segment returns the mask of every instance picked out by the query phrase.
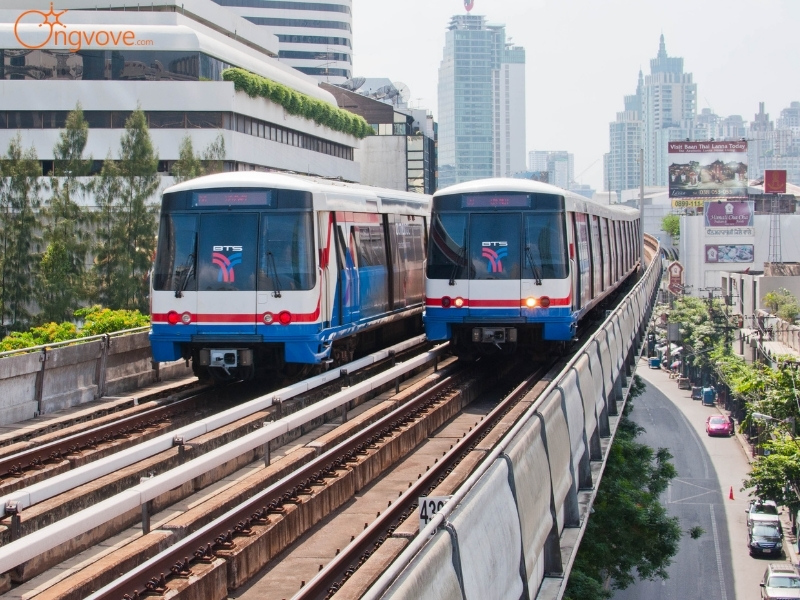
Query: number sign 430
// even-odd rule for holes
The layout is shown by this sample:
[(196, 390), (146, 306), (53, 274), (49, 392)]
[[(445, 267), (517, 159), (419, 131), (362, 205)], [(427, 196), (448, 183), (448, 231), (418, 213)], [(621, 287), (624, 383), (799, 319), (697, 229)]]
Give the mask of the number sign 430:
[(453, 496), (433, 497), (419, 497), (418, 507), (419, 505), (420, 531), (429, 524), (432, 519), (452, 497)]

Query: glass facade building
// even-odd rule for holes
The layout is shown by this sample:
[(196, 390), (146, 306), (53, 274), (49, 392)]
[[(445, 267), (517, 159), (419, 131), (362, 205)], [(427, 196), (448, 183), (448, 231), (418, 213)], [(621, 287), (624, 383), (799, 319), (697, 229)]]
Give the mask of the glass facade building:
[(217, 4), (225, 6), (254, 24), (262, 26), (278, 37), (279, 45), (279, 59), (294, 68), (321, 81), (335, 84), (344, 82), (352, 77), (352, 0), (283, 1), (265, 0), (214, 0)]
[[(439, 168), (439, 188), (466, 181), (496, 176), (508, 176), (512, 164), (517, 165), (517, 170), (524, 170), (525, 157), (524, 138), (524, 49), (506, 46), (504, 26), (488, 26), (484, 17), (476, 15), (457, 15), (452, 18), (447, 32), (443, 56), (439, 71), (438, 93), (439, 101), (438, 158)], [(519, 154), (518, 161), (505, 157)], [(522, 136), (521, 151), (519, 142), (515, 136)], [(512, 67), (504, 68), (507, 62)]]

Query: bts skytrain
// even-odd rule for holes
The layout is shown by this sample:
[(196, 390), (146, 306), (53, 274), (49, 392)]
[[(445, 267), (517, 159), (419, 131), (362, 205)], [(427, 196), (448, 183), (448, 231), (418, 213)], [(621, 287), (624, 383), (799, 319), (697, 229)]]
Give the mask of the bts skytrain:
[(350, 361), (357, 350), (370, 348), (393, 336), (408, 337), (420, 331), (424, 300), (423, 267), (426, 254), (430, 196), (273, 173), (235, 172), (197, 178), (168, 188), (163, 194), (156, 259), (151, 279), (151, 350), (155, 361), (190, 360), (197, 376), (219, 379), (248, 379), (258, 372), (299, 370), (304, 366)]
[(429, 340), (452, 340), (453, 351), (462, 355), (501, 351), (512, 352), (519, 347), (547, 347), (541, 342), (566, 342), (575, 338), (581, 318), (610, 293), (636, 268), (639, 258), (640, 223), (638, 210), (627, 207), (603, 205), (554, 186), (529, 180), (496, 178), (460, 184), (437, 191), (433, 197), (430, 240), (425, 277), (425, 329)]

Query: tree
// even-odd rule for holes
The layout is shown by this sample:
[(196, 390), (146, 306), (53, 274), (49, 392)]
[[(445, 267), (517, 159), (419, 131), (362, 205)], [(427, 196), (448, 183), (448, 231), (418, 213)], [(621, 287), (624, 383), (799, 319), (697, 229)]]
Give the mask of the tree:
[(184, 136), (179, 149), (179, 160), (174, 163), (172, 170), (177, 182), (183, 181), (204, 175), (222, 171), (225, 154), (225, 144), (221, 132), (217, 137), (203, 152), (200, 158), (195, 156), (191, 139), (188, 134)]
[(27, 328), (30, 318), (29, 306), (34, 298), (34, 284), (36, 260), (35, 255), (39, 252), (36, 213), (40, 205), (40, 185), (41, 167), (33, 148), (23, 151), (19, 132), (10, 142), (5, 159), (2, 164), (2, 183), (0, 187), (0, 211), (1, 215), (0, 244), (0, 321), (9, 323), (11, 329)]
[(677, 239), (680, 234), (680, 217), (676, 214), (668, 214), (663, 217), (661, 223), (661, 229), (673, 238)]
[(97, 297), (106, 306), (113, 308), (138, 309), (146, 312), (148, 308), (147, 292), (148, 288), (147, 276), (154, 254), (156, 234), (155, 206), (147, 202), (158, 190), (158, 159), (152, 144), (144, 112), (138, 107), (126, 121), (120, 145), (119, 161), (115, 164), (106, 159), (98, 188), (100, 216), (106, 229), (103, 235), (99, 236), (96, 251)]
[(669, 452), (663, 448), (655, 450), (634, 440), (644, 430), (628, 419), (632, 404), (628, 401), (609, 454), (601, 483), (569, 580), (565, 598), (576, 600), (587, 598), (610, 598), (612, 594), (603, 585), (609, 580), (613, 589), (625, 589), (635, 581), (634, 570), (640, 579), (666, 579), (668, 575), (666, 570), (677, 551), (682, 532), (677, 517), (669, 517), (659, 498), (676, 474)]
[[(779, 434), (776, 438), (765, 443), (763, 447), (769, 452), (756, 460), (748, 477), (744, 480), (742, 491), (752, 487), (751, 495), (763, 500), (774, 500), (780, 505), (786, 505), (789, 509), (790, 513), (794, 514), (800, 507), (796, 487), (800, 479), (800, 451), (797, 440), (785, 434)], [(794, 490), (788, 487), (788, 483), (794, 484)]]
[(76, 197), (85, 192), (86, 187), (79, 178), (90, 174), (92, 159), (83, 157), (88, 137), (88, 126), (79, 103), (68, 115), (65, 126), (54, 149), (54, 165), (50, 180), (51, 195), (43, 213), (43, 238), (47, 245), (40, 267), (40, 290), (38, 296), (41, 311), (38, 321), (43, 322), (69, 320), (78, 304), (86, 298), (85, 273), (85, 261), (89, 248), (89, 213), (76, 202)]
[(763, 303), (771, 313), (786, 321), (793, 323), (800, 314), (800, 306), (796, 298), (785, 288), (781, 288), (767, 293), (762, 299)]

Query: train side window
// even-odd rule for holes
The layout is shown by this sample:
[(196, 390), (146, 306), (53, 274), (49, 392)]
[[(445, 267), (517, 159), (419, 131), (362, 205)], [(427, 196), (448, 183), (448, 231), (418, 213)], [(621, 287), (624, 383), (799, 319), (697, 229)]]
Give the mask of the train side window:
[(203, 214), (200, 218), (200, 227), (198, 259), (198, 290), (203, 291), (254, 291), (256, 287), (256, 279), (258, 216), (254, 213), (239, 213), (235, 214)]
[(387, 266), (384, 236), (384, 232), (382, 226), (378, 224), (362, 225), (353, 225), (353, 235), (355, 242), (357, 254), (358, 267), (379, 266)]
[(463, 279), (466, 275), (464, 268), (467, 264), (466, 257), (467, 231), (467, 215), (463, 213), (435, 213), (432, 219), (430, 237), (431, 242), (428, 249), (427, 274), (428, 279)]
[(527, 213), (524, 217), (524, 230), (525, 240), (523, 248), (523, 262), (522, 279), (534, 279), (538, 277), (544, 279), (562, 279), (568, 276), (568, 262), (564, 220), (564, 213)]
[(609, 288), (611, 284), (611, 272), (612, 268), (610, 259), (609, 244), (608, 219), (600, 217), (600, 238), (603, 263), (603, 272), (602, 277), (604, 290)]
[(266, 214), (262, 216), (259, 252), (258, 290), (308, 290), (314, 287), (316, 280), (316, 267), (314, 261), (313, 234), (311, 213), (300, 213), (296, 214)]
[(153, 279), (153, 288), (157, 291), (196, 291), (197, 241), (197, 215), (166, 214), (161, 220)]
[(468, 255), (473, 280), (499, 280), (520, 279), (521, 246), (520, 241), (520, 213), (476, 214), (472, 213), (470, 221), (469, 250)]

